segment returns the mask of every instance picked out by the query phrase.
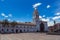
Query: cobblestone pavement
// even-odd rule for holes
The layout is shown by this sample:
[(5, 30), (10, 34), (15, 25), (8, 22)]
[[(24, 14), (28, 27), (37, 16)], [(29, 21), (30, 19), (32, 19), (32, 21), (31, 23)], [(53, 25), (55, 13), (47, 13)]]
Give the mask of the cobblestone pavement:
[(47, 35), (44, 33), (21, 33), (17, 34), (0, 34), (0, 39), (3, 40), (60, 40), (60, 35)]

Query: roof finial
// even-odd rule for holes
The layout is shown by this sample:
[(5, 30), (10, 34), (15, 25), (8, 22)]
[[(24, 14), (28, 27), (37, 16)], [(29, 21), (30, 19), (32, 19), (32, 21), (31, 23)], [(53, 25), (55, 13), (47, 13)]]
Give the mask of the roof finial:
[(36, 10), (38, 8), (33, 8)]

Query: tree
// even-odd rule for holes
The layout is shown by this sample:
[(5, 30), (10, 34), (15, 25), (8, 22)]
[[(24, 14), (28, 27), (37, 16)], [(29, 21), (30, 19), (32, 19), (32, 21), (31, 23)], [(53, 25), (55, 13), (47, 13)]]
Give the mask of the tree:
[(4, 19), (2, 23), (4, 28), (6, 25), (9, 26), (9, 22), (6, 18), (5, 21)]

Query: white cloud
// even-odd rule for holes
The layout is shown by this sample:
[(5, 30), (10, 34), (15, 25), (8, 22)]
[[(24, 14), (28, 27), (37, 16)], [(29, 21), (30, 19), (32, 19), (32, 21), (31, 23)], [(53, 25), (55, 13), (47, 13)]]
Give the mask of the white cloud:
[(1, 13), (2, 16), (5, 16), (5, 13)]
[(49, 25), (47, 26), (53, 26), (54, 25), (53, 21), (49, 21), (47, 24)]
[(42, 21), (46, 21), (48, 25), (49, 26), (53, 26), (54, 25), (53, 21), (50, 20), (50, 17), (44, 18), (42, 17), (46, 17), (44, 15), (43, 16), (39, 16), (39, 17)]
[(49, 26), (53, 26), (54, 24), (55, 23), (48, 18), (42, 18), (42, 21), (46, 21), (48, 25)]
[(11, 19), (8, 19), (9, 22)]
[(60, 19), (60, 16), (56, 16), (52, 18), (53, 20)]
[(18, 22), (19, 22), (19, 20), (15, 21)]
[[(46, 18), (44, 18), (45, 16), (43, 15), (43, 16), (39, 16), (39, 17), (42, 21), (46, 21), (47, 22), (48, 26), (53, 26), (54, 25), (54, 21), (53, 20), (56, 20), (56, 23), (57, 23), (57, 20), (59, 20), (60, 19), (60, 16), (55, 16), (55, 17), (46, 17)], [(58, 21), (59, 23), (60, 21)], [(54, 19), (52, 20), (52, 19)], [(59, 13), (58, 13), (59, 14)]]
[(49, 19), (48, 18), (46, 19), (47, 18), (42, 18), (42, 21), (47, 21), (48, 23)]
[(56, 15), (60, 15), (59, 11), (58, 13), (54, 14)]
[(42, 4), (43, 3), (37, 3), (33, 5), (33, 8), (36, 8)]
[(5, 15), (5, 13), (2, 13), (0, 14), (6, 18), (9, 16)]
[(12, 14), (7, 15), (10, 17), (12, 17)]
[(42, 18), (42, 16), (39, 16), (39, 18)]
[(0, 14), (6, 18), (9, 17), (12, 17), (12, 14), (5, 15), (5, 13), (2, 13)]
[(42, 16), (45, 17), (45, 15)]
[(49, 21), (49, 18), (42, 18), (46, 16), (45, 15), (41, 16), (38, 17), (43, 21)]
[(52, 6), (48, 5), (47, 4), (47, 8), (50, 8)]
[(6, 18), (9, 16), (4, 16)]

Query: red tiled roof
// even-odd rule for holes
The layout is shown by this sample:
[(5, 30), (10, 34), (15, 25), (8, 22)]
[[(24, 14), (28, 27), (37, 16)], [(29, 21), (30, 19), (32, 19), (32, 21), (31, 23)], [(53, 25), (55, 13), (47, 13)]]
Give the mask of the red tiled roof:
[[(29, 23), (22, 23), (20, 22), (16, 24), (21, 25), (25, 25), (36, 26), (36, 24), (28, 22)], [(0, 24), (3, 24), (2, 20), (1, 22), (0, 20)], [(10, 22), (9, 24), (11, 24)]]
[(20, 25), (28, 25), (35, 26), (37, 24), (31, 23), (17, 23)]
[(56, 23), (58, 24), (54, 24), (56, 25), (60, 25), (60, 23)]

